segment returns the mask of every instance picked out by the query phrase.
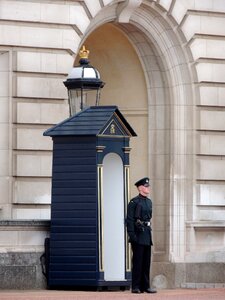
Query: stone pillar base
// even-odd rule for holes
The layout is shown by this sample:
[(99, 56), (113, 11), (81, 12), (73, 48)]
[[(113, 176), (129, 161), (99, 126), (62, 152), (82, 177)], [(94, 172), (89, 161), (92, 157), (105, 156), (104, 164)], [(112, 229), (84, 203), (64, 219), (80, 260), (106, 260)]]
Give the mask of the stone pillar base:
[(212, 263), (208, 262), (204, 263), (175, 263), (157, 262), (153, 262), (151, 269), (151, 276), (152, 286), (158, 289), (184, 288), (212, 288), (225, 287), (225, 263)]

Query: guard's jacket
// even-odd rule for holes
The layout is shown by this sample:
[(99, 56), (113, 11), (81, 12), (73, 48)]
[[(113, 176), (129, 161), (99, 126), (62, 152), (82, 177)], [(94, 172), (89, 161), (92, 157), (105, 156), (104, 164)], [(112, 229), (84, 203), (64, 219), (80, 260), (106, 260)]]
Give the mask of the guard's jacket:
[(129, 242), (133, 243), (137, 243), (143, 245), (153, 245), (152, 240), (150, 221), (152, 217), (152, 203), (151, 199), (150, 199), (139, 194), (139, 195), (130, 200), (130, 201), (127, 208), (127, 230), (129, 237)]

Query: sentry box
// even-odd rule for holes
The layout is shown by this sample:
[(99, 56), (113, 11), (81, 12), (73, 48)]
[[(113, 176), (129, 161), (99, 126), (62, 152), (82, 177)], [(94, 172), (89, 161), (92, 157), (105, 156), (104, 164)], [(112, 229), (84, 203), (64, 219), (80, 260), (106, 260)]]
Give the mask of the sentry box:
[(104, 289), (114, 287), (125, 289), (129, 288), (131, 280), (130, 251), (128, 245), (125, 225), (126, 209), (129, 196), (129, 155), (130, 151), (129, 142), (131, 137), (136, 136), (136, 134), (116, 106), (91, 106), (44, 132), (44, 136), (51, 136), (53, 140), (52, 193), (50, 239), (46, 254), (47, 282), (49, 288), (61, 288), (80, 289), (93, 288)]

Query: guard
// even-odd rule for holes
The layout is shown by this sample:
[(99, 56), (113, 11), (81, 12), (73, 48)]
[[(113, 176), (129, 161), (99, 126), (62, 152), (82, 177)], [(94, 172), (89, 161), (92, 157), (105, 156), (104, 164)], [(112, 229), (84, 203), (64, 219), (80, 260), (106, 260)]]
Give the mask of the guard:
[(152, 201), (147, 197), (150, 191), (149, 177), (145, 177), (134, 183), (138, 190), (139, 195), (134, 198), (129, 202), (127, 210), (127, 230), (129, 237), (129, 241), (131, 244), (133, 254), (132, 263), (132, 293), (137, 293), (137, 294), (145, 292), (148, 293), (156, 293), (156, 290), (150, 288), (149, 278), (150, 276), (151, 252), (152, 240), (151, 228), (152, 208)]

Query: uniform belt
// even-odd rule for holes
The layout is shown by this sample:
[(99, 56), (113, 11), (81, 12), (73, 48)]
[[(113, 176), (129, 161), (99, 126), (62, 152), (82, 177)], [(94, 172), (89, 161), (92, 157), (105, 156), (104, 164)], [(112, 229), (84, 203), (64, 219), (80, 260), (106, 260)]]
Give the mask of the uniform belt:
[(142, 223), (146, 226), (150, 226), (150, 222), (144, 222)]

